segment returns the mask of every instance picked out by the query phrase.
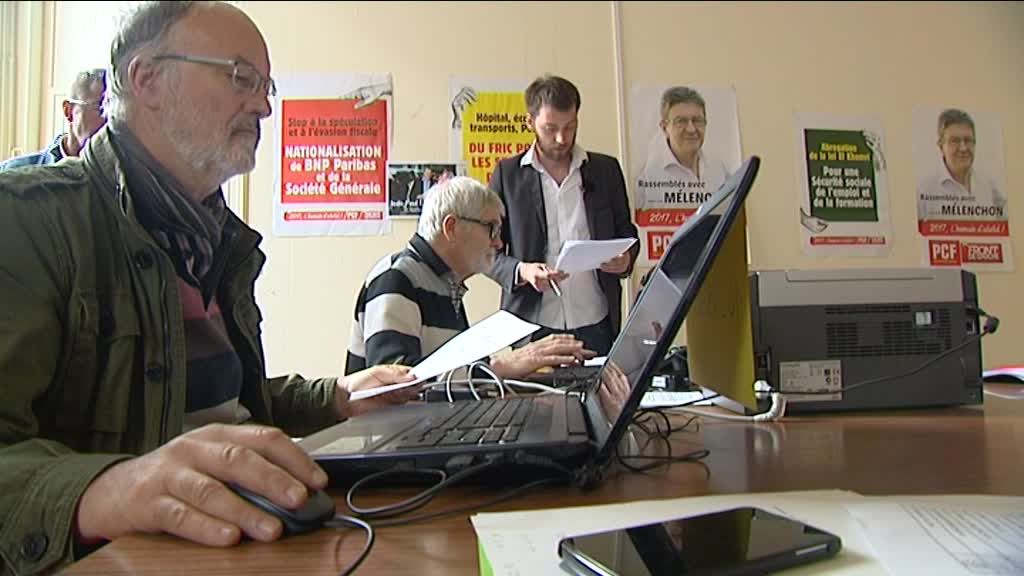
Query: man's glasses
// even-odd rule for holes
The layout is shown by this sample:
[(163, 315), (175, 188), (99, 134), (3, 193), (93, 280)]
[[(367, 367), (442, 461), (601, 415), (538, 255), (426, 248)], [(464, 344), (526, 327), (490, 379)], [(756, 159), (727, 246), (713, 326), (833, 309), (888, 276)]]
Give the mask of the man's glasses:
[(93, 108), (102, 115), (103, 109), (103, 101), (90, 101), (75, 99), (68, 99), (67, 102), (71, 104), (81, 106), (84, 108)]
[(234, 60), (191, 56), (176, 54), (161, 54), (153, 57), (153, 60), (173, 60), (231, 68), (230, 78), (234, 86), (244, 93), (251, 95), (260, 94), (271, 97), (276, 95), (276, 85), (273, 79), (263, 75), (248, 63)]
[(707, 123), (706, 118), (701, 116), (693, 117), (686, 117), (681, 116), (670, 119), (672, 126), (676, 128), (685, 128), (687, 125), (692, 123), (695, 128), (699, 129), (703, 129)]
[(489, 237), (492, 241), (497, 239), (500, 235), (501, 231), (501, 222), (488, 222), (477, 219), (460, 216), (458, 216), (459, 219), (470, 222), (475, 223), (488, 228)]
[(947, 137), (947, 142), (953, 146), (956, 147), (963, 145), (967, 147), (974, 147), (976, 143), (975, 138), (971, 137)]

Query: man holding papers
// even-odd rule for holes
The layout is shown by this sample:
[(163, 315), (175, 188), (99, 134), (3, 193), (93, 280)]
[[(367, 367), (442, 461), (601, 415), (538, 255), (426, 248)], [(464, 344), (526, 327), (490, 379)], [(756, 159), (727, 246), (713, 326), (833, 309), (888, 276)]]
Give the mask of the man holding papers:
[(525, 153), (500, 161), (489, 184), (501, 197), (508, 215), (500, 237), (506, 246), (498, 252), (489, 276), (502, 286), (502, 308), (543, 327), (531, 336), (536, 340), (552, 333), (572, 333), (590, 349), (606, 355), (621, 326), (621, 279), (629, 276), (639, 248), (638, 244), (589, 269), (568, 274), (556, 266), (557, 258), (566, 242), (637, 238), (637, 228), (632, 224), (623, 173), (616, 158), (584, 150), (576, 144), (577, 116), (581, 98), (576, 87), (563, 77), (545, 76), (534, 81), (526, 90), (527, 122), (535, 134), (535, 142)]
[[(470, 327), (462, 300), (467, 290), (464, 282), (468, 277), (491, 269), (496, 253), (502, 246), (500, 233), (504, 211), (500, 198), (480, 183), (468, 177), (455, 177), (434, 187), (426, 199), (416, 232), (405, 249), (380, 260), (370, 272), (357, 299), (353, 332), (347, 358), (346, 373), (353, 373), (373, 365), (396, 363), (414, 365)], [(524, 377), (543, 367), (570, 364), (592, 356), (578, 340), (567, 334), (549, 337), (514, 351), (491, 358), (491, 367), (501, 377)]]

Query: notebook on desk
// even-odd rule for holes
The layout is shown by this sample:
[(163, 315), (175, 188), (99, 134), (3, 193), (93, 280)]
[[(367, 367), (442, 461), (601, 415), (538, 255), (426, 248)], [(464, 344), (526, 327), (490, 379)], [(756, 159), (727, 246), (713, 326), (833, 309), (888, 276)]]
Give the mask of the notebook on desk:
[(573, 470), (581, 483), (597, 480), (596, 474), (611, 458), (638, 408), (659, 362), (665, 355), (696, 296), (746, 198), (758, 170), (759, 158), (751, 157), (677, 230), (635, 303), (603, 366), (580, 386), (577, 393), (526, 396), (448, 403), (417, 403), (383, 409), (347, 420), (301, 440), (300, 445), (336, 480), (356, 478), (371, 472), (397, 468), (443, 468), (457, 456), (462, 463), (487, 461), (512, 465), (540, 458)]

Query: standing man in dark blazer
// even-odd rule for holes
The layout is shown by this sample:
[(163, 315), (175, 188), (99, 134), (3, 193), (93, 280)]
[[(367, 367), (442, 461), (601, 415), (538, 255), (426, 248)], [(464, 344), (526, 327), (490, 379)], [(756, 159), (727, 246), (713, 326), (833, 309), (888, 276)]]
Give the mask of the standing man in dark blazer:
[(547, 75), (533, 81), (525, 93), (529, 127), (535, 132), (535, 142), (525, 153), (500, 161), (489, 183), (504, 201), (507, 216), (501, 233), (505, 249), (499, 253), (489, 276), (503, 286), (501, 308), (543, 327), (531, 336), (535, 340), (554, 332), (572, 333), (598, 354), (606, 355), (621, 326), (621, 279), (628, 277), (639, 250), (639, 245), (601, 265), (599, 270), (569, 275), (553, 267), (564, 242), (571, 240), (600, 240), (637, 237), (637, 229), (632, 223), (623, 173), (618, 161), (611, 156), (586, 151), (576, 144), (580, 96), (577, 88), (565, 78)]

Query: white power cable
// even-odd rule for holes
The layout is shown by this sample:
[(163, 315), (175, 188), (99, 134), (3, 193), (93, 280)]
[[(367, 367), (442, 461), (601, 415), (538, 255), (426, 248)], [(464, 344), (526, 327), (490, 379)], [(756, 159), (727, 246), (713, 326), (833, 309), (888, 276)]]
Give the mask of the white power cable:
[(502, 378), (498, 376), (486, 362), (480, 361), (476, 361), (469, 366), (469, 375), (468, 384), (475, 397), (477, 395), (474, 388), (472, 375), (474, 368), (478, 368), (492, 377), (494, 382), (497, 386), (499, 391), (499, 397), (503, 399), (505, 398), (506, 393)]
[(786, 400), (784, 395), (778, 392), (771, 392), (771, 406), (766, 412), (750, 416), (745, 416), (730, 414), (722, 414), (694, 408), (685, 407), (672, 409), (672, 411), (682, 412), (708, 418), (732, 421), (749, 422), (773, 422), (781, 419), (785, 416)]
[(556, 388), (542, 384), (533, 382), (506, 379), (503, 383), (507, 386), (515, 386), (525, 388), (539, 390), (545, 393), (549, 393), (565, 395), (566, 391), (565, 390)]

